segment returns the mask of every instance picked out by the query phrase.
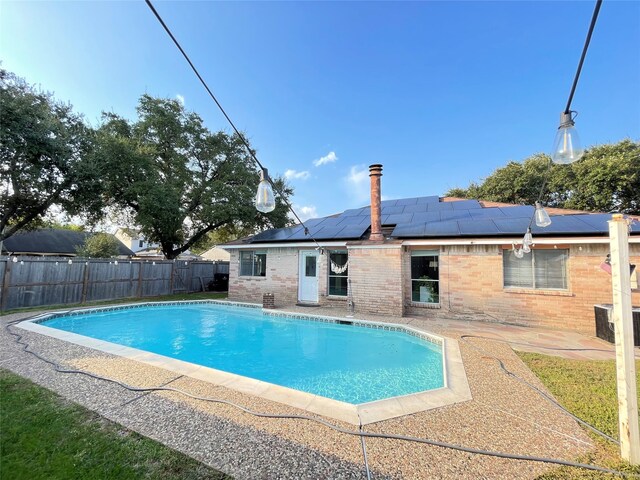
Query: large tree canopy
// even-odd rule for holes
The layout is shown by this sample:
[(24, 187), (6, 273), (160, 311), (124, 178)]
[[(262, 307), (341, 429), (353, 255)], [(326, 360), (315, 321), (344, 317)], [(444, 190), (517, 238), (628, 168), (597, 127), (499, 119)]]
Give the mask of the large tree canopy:
[(454, 188), (445, 195), (512, 203), (533, 204), (538, 197), (546, 171), (550, 167), (548, 179), (542, 199), (547, 206), (602, 212), (616, 212), (640, 215), (640, 144), (627, 139), (617, 143), (594, 146), (587, 150), (583, 159), (570, 165), (562, 165), (550, 164), (550, 157), (542, 154), (535, 155), (521, 162), (510, 162), (504, 167), (498, 169), (481, 183), (472, 182), (467, 188)]
[[(277, 196), (276, 210), (266, 215), (256, 211), (253, 204), (259, 180), (257, 168), (239, 138), (222, 132), (212, 133), (204, 125), (198, 114), (186, 111), (178, 101), (142, 95), (137, 108), (138, 120), (133, 124), (114, 114), (105, 114), (103, 125), (97, 130), (94, 163), (100, 166), (100, 187), (103, 196), (97, 196), (93, 211), (97, 212), (99, 204), (110, 205), (130, 213), (132, 221), (150, 241), (158, 242), (167, 258), (174, 258), (202, 239), (210, 232), (231, 226), (243, 229), (254, 229), (285, 226), (289, 222), (286, 209), (281, 197)], [(292, 192), (281, 179), (275, 179), (276, 183), (288, 197)]]
[(50, 94), (40, 92), (13, 74), (0, 69), (0, 241), (11, 236), (20, 229), (36, 225), (53, 204), (61, 205), (66, 211), (77, 213), (83, 202), (79, 200), (85, 191), (85, 181), (91, 168), (87, 159), (91, 144), (91, 131), (69, 105), (57, 102)]

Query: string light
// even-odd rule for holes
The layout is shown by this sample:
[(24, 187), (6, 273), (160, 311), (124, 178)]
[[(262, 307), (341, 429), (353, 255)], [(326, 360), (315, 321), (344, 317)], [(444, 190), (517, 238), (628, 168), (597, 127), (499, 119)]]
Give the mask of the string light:
[(531, 227), (534, 222), (537, 227), (544, 228), (552, 223), (550, 218), (542, 204), (542, 197), (553, 163), (562, 164), (569, 164), (579, 160), (584, 156), (584, 151), (575, 128), (575, 119), (578, 113), (570, 109), (580, 75), (602, 2), (602, 0), (597, 0), (577, 70), (573, 82), (565, 109), (561, 114), (560, 124), (555, 139), (550, 162), (546, 171), (535, 206), (535, 210), (523, 239), (522, 248), (518, 249), (513, 243), (513, 251), (517, 258), (522, 258), (524, 253), (529, 253), (533, 244), (533, 238), (531, 232)]
[(540, 201), (535, 201), (535, 222), (536, 226), (544, 228), (548, 226), (552, 223), (550, 218), (548, 214), (542, 205)]
[[(255, 153), (233, 122), (211, 90), (187, 54), (159, 14), (153, 5), (150, 0), (145, 0), (145, 2), (163, 28), (185, 59), (209, 95), (230, 125), (249, 154), (261, 170), (261, 183), (263, 176), (266, 181), (279, 195), (282, 201), (292, 213), (295, 218), (304, 229), (305, 235), (309, 236), (316, 246), (321, 247), (313, 236), (312, 236), (307, 228), (296, 212), (291, 204), (283, 194), (282, 190), (275, 184), (271, 180), (266, 174), (266, 169), (258, 159)], [(264, 214), (274, 210), (272, 209), (267, 211), (263, 211)], [(260, 194), (260, 186), (258, 192)]]

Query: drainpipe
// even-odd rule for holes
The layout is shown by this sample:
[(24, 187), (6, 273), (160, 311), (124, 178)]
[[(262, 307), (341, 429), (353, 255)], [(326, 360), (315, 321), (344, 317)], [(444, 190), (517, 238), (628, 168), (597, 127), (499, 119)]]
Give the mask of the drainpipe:
[(374, 164), (369, 166), (371, 204), (371, 230), (369, 240), (374, 241), (383, 241), (384, 239), (381, 229), (381, 188), (382, 164)]

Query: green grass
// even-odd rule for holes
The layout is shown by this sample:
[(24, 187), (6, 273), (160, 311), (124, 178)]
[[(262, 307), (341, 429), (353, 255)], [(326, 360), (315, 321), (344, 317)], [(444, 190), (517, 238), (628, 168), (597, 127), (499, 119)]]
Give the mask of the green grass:
[[(520, 357), (539, 378), (559, 402), (571, 412), (614, 438), (618, 438), (618, 407), (616, 385), (616, 372), (615, 361), (591, 361), (573, 360), (531, 353), (517, 352)], [(633, 467), (621, 460), (618, 446), (587, 430), (597, 446), (594, 451), (578, 460), (582, 463), (589, 463), (629, 473), (640, 474), (640, 466)], [(609, 475), (562, 467), (538, 478), (546, 480), (557, 479), (585, 479), (618, 478)], [(637, 384), (640, 388), (640, 361), (636, 361)]]
[(91, 306), (115, 304), (123, 304), (143, 302), (166, 301), (193, 300), (200, 300), (223, 299), (227, 299), (227, 293), (202, 292), (200, 293), (190, 293), (138, 298), (126, 298), (114, 300), (109, 300), (97, 302), (90, 302), (78, 304), (56, 305), (32, 307), (11, 310), (0, 313), (0, 316), (14, 313), (47, 310), (78, 308), (87, 306)]
[(222, 480), (231, 478), (185, 455), (109, 421), (78, 405), (69, 402), (50, 391), (0, 368), (0, 477), (14, 480), (61, 479), (194, 479)]

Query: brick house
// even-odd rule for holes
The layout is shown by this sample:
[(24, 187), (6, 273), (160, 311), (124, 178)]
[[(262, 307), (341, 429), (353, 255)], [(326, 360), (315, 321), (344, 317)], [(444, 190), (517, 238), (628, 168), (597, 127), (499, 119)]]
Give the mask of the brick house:
[[(553, 223), (546, 228), (532, 227), (534, 242), (531, 252), (518, 259), (513, 253), (512, 243), (521, 243), (534, 211), (534, 207), (436, 196), (380, 201), (381, 165), (372, 165), (370, 169), (372, 205), (305, 222), (310, 236), (299, 226), (271, 230), (224, 245), (230, 253), (229, 299), (261, 304), (264, 293), (274, 293), (276, 306), (299, 304), (340, 305), (346, 307), (351, 301), (356, 312), (397, 316), (406, 315), (476, 317), (519, 324), (595, 333), (593, 305), (612, 302), (611, 276), (600, 267), (609, 251), (608, 225), (611, 215), (548, 208)], [(630, 251), (632, 264), (640, 264), (640, 229), (637, 223), (631, 226)], [(640, 292), (636, 284), (632, 296), (633, 305), (640, 304)]]

